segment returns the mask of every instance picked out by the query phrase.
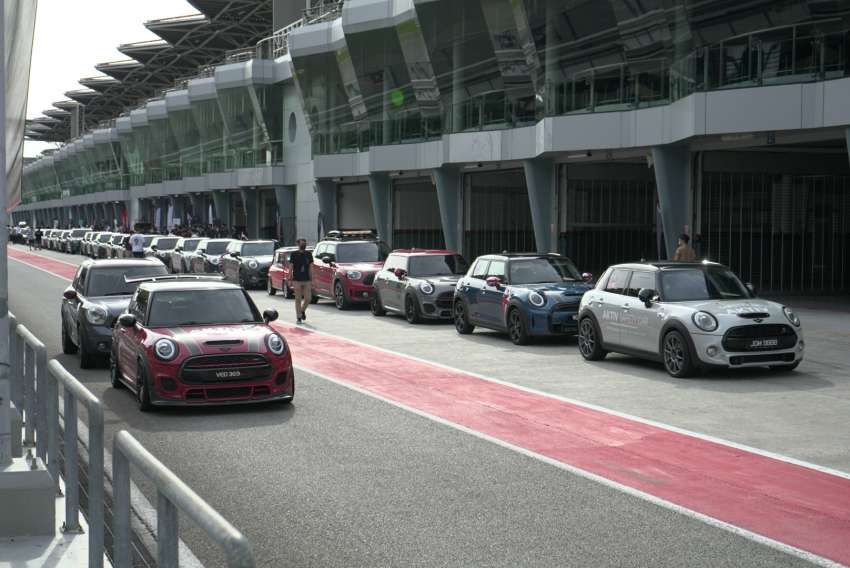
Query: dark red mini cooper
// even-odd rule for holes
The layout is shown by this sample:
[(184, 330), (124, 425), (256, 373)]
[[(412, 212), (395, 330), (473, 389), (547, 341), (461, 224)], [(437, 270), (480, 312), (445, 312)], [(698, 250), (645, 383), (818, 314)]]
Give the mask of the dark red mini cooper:
[(247, 293), (238, 285), (195, 277), (172, 276), (145, 281), (139, 285), (126, 313), (121, 315), (114, 329), (110, 364), (112, 385), (117, 388), (124, 385), (135, 392), (140, 410), (148, 410), (152, 406), (225, 404), (272, 401), (290, 402), (294, 395), (294, 375), (291, 356), (285, 339), (268, 325), (278, 317), (276, 310), (268, 310), (261, 314)]

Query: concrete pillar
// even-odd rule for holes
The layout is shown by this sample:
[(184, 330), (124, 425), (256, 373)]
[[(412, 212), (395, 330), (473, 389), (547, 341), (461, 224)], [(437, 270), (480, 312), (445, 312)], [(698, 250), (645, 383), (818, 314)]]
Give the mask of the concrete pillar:
[(245, 189), (241, 189), (240, 193), (246, 218), (246, 225), (245, 232), (249, 239), (258, 239), (260, 234), (259, 207), (259, 191), (255, 188), (249, 188)]
[(98, 205), (102, 221), (102, 222), (112, 230), (113, 228), (113, 222), (111, 218), (111, 204), (104, 202), (99, 204)]
[(432, 174), (436, 188), (444, 238), (447, 250), (461, 251), (463, 230), (461, 212), (461, 200), (462, 176), (459, 169), (453, 166), (443, 166), (433, 170)]
[(178, 220), (180, 224), (185, 225), (187, 220), (186, 217), (187, 210), (186, 205), (186, 196), (172, 196), (170, 199), (172, 210), (172, 218)]
[(126, 204), (127, 212), (127, 223), (129, 228), (133, 229), (134, 225), (144, 219), (143, 216), (144, 207), (141, 199), (132, 197)]
[(537, 252), (542, 254), (556, 251), (555, 243), (557, 202), (556, 198), (555, 175), (555, 166), (551, 159), (543, 158), (537, 158), (522, 161), (525, 173)]
[(283, 186), (274, 189), (280, 229), (279, 237), (283, 245), (294, 245), (297, 236), (296, 231), (296, 186)]
[(230, 195), (225, 191), (212, 191), (214, 214), (216, 219), (222, 224), (228, 227), (231, 225), (231, 218)]
[(368, 182), (376, 228), (380, 237), (392, 247), (393, 234), (392, 223), (392, 209), (391, 205), (392, 193), (392, 182), (388, 174), (384, 172), (377, 172), (369, 175)]
[(690, 151), (687, 147), (667, 146), (654, 147), (652, 151), (653, 161), (665, 243), (667, 258), (672, 258), (676, 249), (678, 236), (684, 232), (689, 232), (691, 197)]
[(338, 193), (336, 183), (331, 180), (325, 179), (317, 179), (315, 183), (319, 205), (320, 227), (319, 233), (316, 237), (321, 238), (330, 230), (338, 229), (338, 204), (337, 199)]
[(151, 200), (153, 207), (153, 222), (158, 232), (162, 232), (167, 229), (167, 222), (168, 200), (164, 198), (156, 198)]
[(190, 198), (193, 222), (205, 224), (210, 222), (208, 218), (208, 212), (205, 198), (203, 194), (191, 194)]

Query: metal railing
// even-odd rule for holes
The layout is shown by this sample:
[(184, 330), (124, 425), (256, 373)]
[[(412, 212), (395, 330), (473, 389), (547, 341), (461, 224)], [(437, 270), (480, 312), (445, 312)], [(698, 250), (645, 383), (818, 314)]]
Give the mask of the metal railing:
[(130, 464), (134, 465), (154, 483), (157, 491), (157, 566), (166, 567), (178, 566), (178, 510), (182, 511), (198, 525), (223, 551), (229, 568), (251, 568), (255, 566), (250, 544), (242, 534), (141, 445), (131, 434), (122, 430), (116, 434), (113, 440), (113, 492), (114, 498), (113, 515), (115, 544), (113, 561), (116, 568), (128, 568), (132, 567), (130, 545)]
[(318, 0), (311, 6), (303, 10), (303, 20), (306, 25), (313, 24), (335, 19), (341, 14), (343, 4), (342, 0)]
[[(37, 457), (45, 463), (54, 483), (56, 493), (60, 496), (60, 441), (64, 458), (65, 508), (64, 532), (82, 532), (79, 518), (80, 506), (80, 464), (78, 448), (78, 404), (86, 408), (88, 429), (87, 449), (88, 457), (87, 482), (89, 568), (102, 568), (104, 557), (104, 491), (107, 480), (104, 470), (104, 422), (102, 402), (55, 359), (48, 361), (45, 345), (9, 312), (11, 400), (26, 417), (21, 431), (13, 432), (13, 436), (24, 437), (24, 446), (35, 447)], [(157, 523), (159, 566), (177, 566), (178, 531), (177, 509), (183, 510), (224, 550), (230, 567), (252, 568), (254, 563), (250, 545), (245, 537), (129, 435), (123, 431), (115, 436), (113, 462), (113, 538), (116, 566), (131, 566), (130, 503), (129, 464), (133, 463), (155, 483), (158, 492)], [(64, 435), (60, 435), (59, 389), (62, 385)]]

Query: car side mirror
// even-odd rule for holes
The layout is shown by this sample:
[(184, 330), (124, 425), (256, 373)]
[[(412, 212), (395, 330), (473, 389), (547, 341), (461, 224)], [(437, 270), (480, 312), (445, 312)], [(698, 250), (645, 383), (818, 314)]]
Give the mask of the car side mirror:
[(584, 282), (588, 283), (592, 282), (593, 278), (593, 274), (591, 273), (586, 272), (581, 275)]
[(394, 275), (400, 280), (402, 280), (406, 277), (406, 273), (407, 274), (405, 270), (401, 268), (397, 268), (393, 271)]
[(239, 258), (240, 257), (240, 253), (237, 251), (233, 251), (231, 254), (231, 256), (235, 258)]
[(638, 299), (647, 307), (651, 307), (653, 299), (656, 295), (655, 290), (644, 288), (638, 292)]
[(76, 291), (72, 289), (68, 289), (63, 292), (63, 297), (68, 300), (72, 300), (77, 299), (78, 295)]
[(263, 319), (266, 324), (274, 321), (278, 319), (279, 315), (276, 309), (268, 309), (263, 312)]
[(118, 321), (119, 324), (124, 327), (127, 328), (135, 326), (137, 320), (135, 316), (128, 313), (126, 313), (119, 316)]
[(502, 285), (502, 282), (500, 278), (496, 276), (491, 276), (486, 279), (486, 282), (487, 286), (499, 289), (501, 289)]
[(330, 254), (327, 254), (322, 257), (323, 262), (326, 264), (330, 265), (334, 264), (335, 260), (334, 256)]
[(153, 245), (149, 248), (154, 251), (158, 250), (158, 247), (155, 245)]
[(745, 285), (746, 288), (750, 293), (753, 297), (757, 297), (757, 291), (753, 284), (748, 282)]

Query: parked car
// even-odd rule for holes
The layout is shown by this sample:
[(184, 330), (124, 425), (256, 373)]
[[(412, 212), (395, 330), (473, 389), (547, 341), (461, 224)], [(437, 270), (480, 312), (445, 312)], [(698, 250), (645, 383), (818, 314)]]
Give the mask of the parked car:
[(90, 230), (83, 228), (79, 229), (72, 229), (68, 234), (65, 241), (65, 252), (72, 254), (79, 254), (83, 237)]
[(666, 371), (673, 377), (687, 377), (709, 368), (734, 368), (766, 366), (778, 371), (794, 370), (803, 359), (805, 346), (801, 321), (791, 308), (778, 303), (758, 298), (752, 285), (744, 284), (733, 271), (722, 265), (705, 261), (688, 263), (670, 262), (620, 264), (609, 268), (592, 291), (585, 295), (581, 305), (578, 343), (581, 354), (588, 360), (602, 360), (609, 351), (625, 353), (663, 363)]
[(61, 335), (63, 352), (67, 354), (80, 353), (80, 368), (92, 368), (99, 357), (109, 355), (112, 338), (112, 328), (116, 317), (125, 311), (137, 284), (127, 282), (125, 277), (155, 276), (168, 274), (162, 263), (151, 260), (85, 260), (78, 269), (70, 286), (64, 291), (61, 309)]
[(171, 276), (169, 281), (140, 283), (126, 313), (120, 316), (114, 330), (111, 358), (111, 382), (114, 387), (126, 386), (134, 392), (140, 409), (144, 411), (159, 405), (201, 405), (277, 401), (289, 403), (294, 397), (294, 374), (291, 355), (285, 339), (268, 325), (278, 317), (276, 310), (267, 310), (261, 314), (247, 293), (237, 285), (219, 281), (205, 281)]
[(86, 256), (88, 256), (88, 252), (92, 237), (97, 233), (93, 231), (87, 231), (83, 237), (81, 241), (79, 254)]
[(232, 239), (204, 239), (199, 243), (195, 254), (191, 260), (191, 273), (219, 273), (221, 259)]
[(236, 283), (246, 288), (265, 286), (268, 276), (268, 272), (274, 258), (275, 242), (270, 240), (241, 241), (235, 240), (228, 245), (226, 254), (221, 258), (220, 268), (225, 280)]
[(50, 250), (52, 249), (52, 236), (54, 229), (47, 229), (43, 232), (42, 243), (43, 248)]
[(93, 246), (93, 258), (104, 259), (108, 259), (111, 251), (111, 240), (114, 233), (108, 232), (103, 232), (99, 234), (96, 242)]
[(171, 255), (171, 269), (173, 273), (187, 273), (191, 272), (190, 266), (191, 260), (195, 253), (199, 244), (203, 238), (180, 238)]
[(69, 240), (72, 230), (64, 230), (60, 232), (58, 239), (56, 248), (60, 252), (69, 252)]
[(110, 239), (107, 253), (109, 258), (124, 258), (125, 245), (126, 241), (129, 237), (129, 235), (118, 233), (113, 233)]
[[(275, 251), (274, 261), (269, 269), (267, 283), (267, 291), (269, 295), (275, 295), (279, 289), (283, 294), (285, 298), (293, 298), (294, 294), (290, 286), (291, 274), (291, 270), (289, 264), (289, 260), (291, 253), (299, 249), (295, 246), (281, 247)], [(315, 247), (307, 247), (306, 251), (313, 253)]]
[(312, 289), (315, 298), (323, 297), (334, 300), (338, 309), (346, 309), (355, 304), (368, 303), (372, 297), (374, 276), (382, 267), (390, 251), (386, 243), (378, 239), (374, 231), (330, 231), (324, 240), (317, 244), (314, 254), (314, 263), (311, 271)]
[(453, 318), (453, 302), (457, 282), (468, 270), (469, 266), (465, 259), (456, 252), (447, 250), (431, 250), (410, 249), (393, 251), (388, 257), (381, 271), (374, 278), (374, 293), (371, 299), (371, 310), (374, 316), (383, 316), (388, 311), (403, 315), (409, 323), (418, 323), (424, 319), (442, 319), (449, 320)]
[(465, 276), (458, 281), (454, 304), (455, 329), (461, 334), (469, 334), (478, 326), (507, 333), (513, 343), (519, 345), (527, 344), (533, 337), (576, 334), (578, 327), (578, 310), (582, 295), (593, 287), (587, 282), (593, 277), (578, 271), (570, 259), (556, 254), (539, 254), (518, 253), (486, 255), (478, 258)]
[(167, 236), (155, 236), (146, 246), (145, 255), (155, 257), (168, 267), (171, 267), (171, 255), (179, 240), (179, 237), (172, 235)]

